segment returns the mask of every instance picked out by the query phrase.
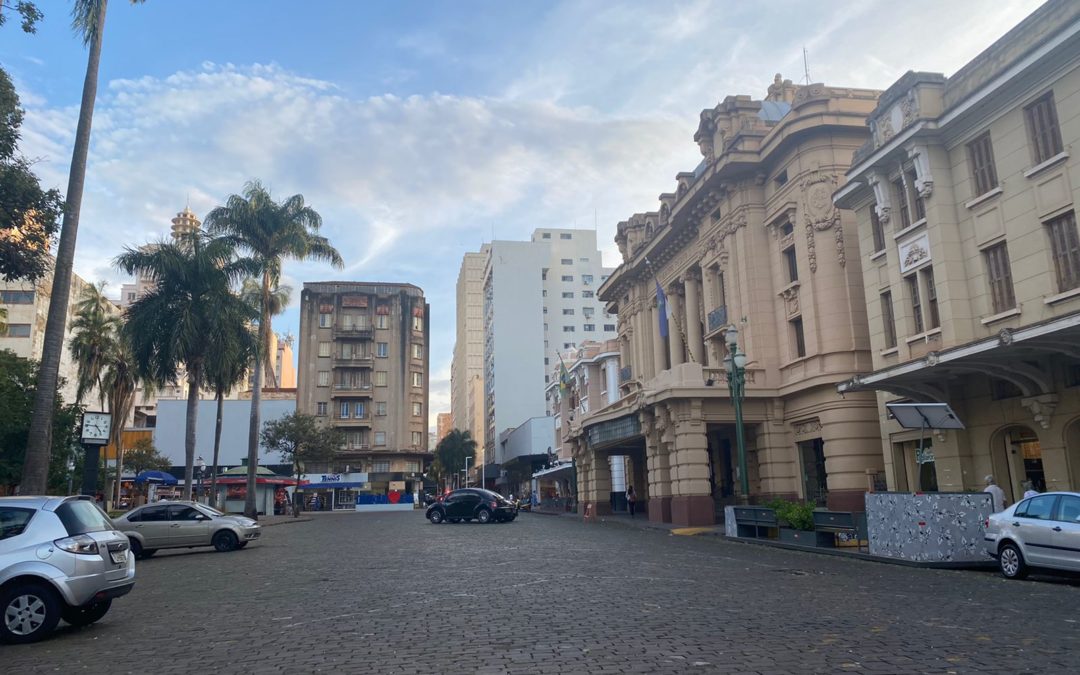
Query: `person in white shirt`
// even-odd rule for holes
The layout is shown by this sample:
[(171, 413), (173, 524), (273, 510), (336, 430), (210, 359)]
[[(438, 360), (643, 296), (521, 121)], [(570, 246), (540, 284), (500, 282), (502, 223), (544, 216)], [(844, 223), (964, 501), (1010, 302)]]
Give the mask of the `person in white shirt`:
[(1003, 489), (996, 485), (994, 477), (988, 474), (985, 478), (986, 486), (983, 491), (992, 495), (992, 508), (994, 513), (1003, 511), (1008, 505)]
[(1035, 496), (1041, 493), (1034, 488), (1033, 482), (1029, 480), (1024, 482), (1023, 486), (1025, 489), (1023, 496), (1024, 499)]

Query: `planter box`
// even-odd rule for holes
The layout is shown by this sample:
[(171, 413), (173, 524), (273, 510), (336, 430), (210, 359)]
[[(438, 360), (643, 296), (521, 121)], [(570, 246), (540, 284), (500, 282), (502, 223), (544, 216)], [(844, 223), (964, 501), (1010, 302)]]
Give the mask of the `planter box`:
[(826, 532), (806, 531), (797, 530), (782, 527), (779, 531), (780, 536), (779, 540), (784, 543), (795, 544), (804, 546), (815, 547), (831, 548), (835, 547), (835, 537), (833, 533)]

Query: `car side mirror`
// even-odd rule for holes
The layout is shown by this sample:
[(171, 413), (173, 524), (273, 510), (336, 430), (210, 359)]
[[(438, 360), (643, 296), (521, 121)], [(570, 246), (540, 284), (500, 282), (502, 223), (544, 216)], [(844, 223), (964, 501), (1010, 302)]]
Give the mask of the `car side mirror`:
[(204, 515), (200, 515), (195, 518), (199, 521), (208, 521), (212, 519), (208, 516)]

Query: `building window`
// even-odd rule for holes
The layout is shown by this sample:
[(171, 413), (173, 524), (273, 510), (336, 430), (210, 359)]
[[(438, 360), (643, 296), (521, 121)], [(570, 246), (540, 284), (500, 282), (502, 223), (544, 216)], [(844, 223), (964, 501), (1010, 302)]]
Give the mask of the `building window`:
[(385, 314), (377, 314), (375, 318), (375, 327), (378, 329), (387, 329), (389, 322), (389, 316)]
[(320, 341), (318, 345), (318, 357), (330, 357), (331, 353), (331, 347), (332, 343), (328, 341)]
[(560, 233), (560, 239), (564, 240), (568, 240), (572, 239), (572, 234), (570, 233)]
[(325, 387), (329, 386), (330, 380), (330, 371), (318, 371), (317, 376), (317, 386), (321, 387)]
[(366, 410), (364, 402), (355, 402), (353, 411), (355, 419), (364, 419), (366, 416)]
[(326, 416), (327, 412), (328, 404), (325, 402), (316, 402), (316, 416)]
[(375, 416), (387, 416), (387, 403), (383, 401), (375, 403)]
[(574, 347), (574, 343), (563, 343), (563, 349), (570, 349)]
[(585, 290), (586, 291), (582, 291), (582, 298), (587, 298), (585, 299), (594, 298), (594, 294), (595, 295), (593, 291)]
[(1063, 146), (1052, 92), (1049, 92), (1024, 109), (1029, 136), (1032, 146), (1035, 164), (1041, 163), (1062, 152)]
[[(5, 290), (0, 292), (0, 304), (7, 304), (11, 305), (20, 304), (33, 304), (34, 300), (34, 291), (16, 290)], [(128, 294), (131, 296), (128, 300), (134, 300), (133, 294)]]
[(588, 285), (592, 284), (594, 280), (594, 276), (590, 274), (582, 274), (582, 280), (583, 284)]
[(561, 261), (560, 261), (562, 265), (571, 265), (573, 264), (573, 260), (572, 258), (570, 259), (561, 259)]
[[(383, 460), (373, 462), (374, 472), (389, 472), (389, 461)], [(376, 431), (374, 434), (374, 444), (377, 446), (386, 446), (386, 432), (382, 431)]]
[(330, 328), (332, 325), (332, 313), (319, 313), (319, 328)]
[(388, 358), (388, 343), (384, 342), (377, 342), (376, 345), (376, 356), (379, 358)]
[(990, 133), (986, 132), (967, 145), (969, 159), (972, 169), (972, 175), (975, 185), (974, 195), (979, 196), (988, 192), (998, 185)]
[(616, 329), (616, 325), (614, 324), (604, 324), (604, 331), (615, 331)]
[(901, 229), (909, 227), (911, 224), (908, 201), (903, 178), (901, 177), (893, 182), (895, 196), (899, 211), (900, 218), (899, 222)]
[(563, 332), (567, 332), (567, 333), (571, 332), (575, 332), (575, 327), (573, 326), (563, 326)]
[(583, 316), (587, 318), (593, 317), (595, 313), (595, 308), (589, 307), (584, 307), (583, 310)]
[(925, 331), (922, 310), (921, 294), (919, 287), (917, 274), (912, 274), (905, 278), (911, 303), (914, 325), (914, 334), (921, 334)]
[(573, 282), (575, 278), (571, 275), (564, 275), (560, 278), (562, 282)]
[(583, 332), (595, 332), (595, 325), (593, 324), (584, 324), (583, 327)]
[(1051, 252), (1054, 262), (1058, 288), (1058, 292), (1064, 292), (1080, 286), (1080, 243), (1074, 211), (1069, 212), (1047, 222), (1046, 227), (1050, 238)]
[(884, 230), (881, 222), (875, 205), (871, 205), (870, 210), (872, 234), (873, 234), (874, 252), (876, 253), (884, 250), (886, 245), (885, 240)]
[(30, 337), (30, 324), (16, 324), (7, 324), (6, 330), (2, 335), (3, 337), (16, 338), (26, 338)]
[(339, 419), (346, 419), (350, 418), (351, 407), (349, 401), (341, 401), (339, 407)]
[(423, 331), (423, 317), (419, 316), (412, 316), (412, 331)]
[(923, 281), (925, 284), (929, 324), (929, 328), (932, 329), (940, 327), (940, 318), (936, 290), (936, 286), (932, 267), (928, 266), (919, 273), (923, 276)]
[(882, 317), (885, 341), (885, 346), (890, 349), (897, 347), (897, 337), (891, 291), (882, 292), (880, 297)]
[(376, 371), (374, 374), (374, 385), (381, 387), (387, 386), (387, 371)]
[(1006, 244), (1002, 243), (983, 250), (990, 287), (992, 301), (993, 313), (1000, 313), (1015, 307), (1015, 299), (1009, 258)]
[(583, 263), (587, 263), (589, 262), (589, 258), (587, 257), (581, 257), (580, 259), (579, 257), (579, 262)]
[(542, 232), (541, 235), (542, 239), (551, 239), (551, 233), (549, 232)]
[(422, 403), (418, 402), (412, 402), (412, 412), (413, 416), (420, 417), (423, 415), (423, 408)]
[(926, 216), (924, 199), (915, 187), (917, 177), (915, 171), (908, 171), (906, 186), (913, 195), (916, 221), (924, 219)]
[(420, 463), (417, 461), (405, 461), (405, 472), (410, 473), (420, 473)]
[(414, 343), (412, 346), (412, 357), (415, 359), (423, 359), (423, 345)]
[(416, 431), (412, 431), (412, 444), (414, 447), (418, 447), (422, 445), (423, 440), (422, 436), (422, 432)]
[(800, 317), (790, 321), (792, 329), (796, 358), (801, 358), (806, 356), (805, 338), (802, 318)]
[(573, 299), (574, 297), (574, 292), (570, 291), (565, 291), (561, 294), (563, 299)]
[(794, 228), (792, 223), (787, 219), (780, 227), (780, 232), (781, 236), (787, 236), (793, 234)]
[(561, 311), (563, 315), (574, 315), (576, 311), (572, 308), (565, 308)]
[(413, 387), (423, 387), (423, 374), (420, 372), (411, 372), (412, 384)]
[(786, 270), (787, 280), (789, 284), (798, 280), (798, 270), (796, 254), (794, 245), (784, 250), (782, 253)]

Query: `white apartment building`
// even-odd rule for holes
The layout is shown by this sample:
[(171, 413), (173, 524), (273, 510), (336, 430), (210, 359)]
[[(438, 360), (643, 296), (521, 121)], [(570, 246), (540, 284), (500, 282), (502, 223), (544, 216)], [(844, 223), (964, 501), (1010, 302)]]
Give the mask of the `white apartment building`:
[[(483, 312), (483, 279), (490, 245), (484, 244), (479, 252), (466, 253), (463, 258), (456, 286), (456, 337), (451, 372), (451, 406), (452, 428), (468, 430), (473, 438), (482, 441), (484, 434), (483, 398), (471, 396), (471, 387), (478, 386), (482, 390), (484, 347)], [(482, 453), (482, 442), (478, 451)]]
[(596, 290), (613, 269), (603, 267), (594, 230), (558, 229), (543, 228), (535, 230), (528, 242), (495, 241), (490, 244), (483, 276), (484, 394), (485, 431), (482, 442), (489, 453), (493, 449), (501, 432), (515, 428), (527, 419), (546, 415), (545, 388), (550, 379), (549, 368), (558, 361), (558, 351), (575, 348), (583, 340), (607, 340), (617, 337), (616, 319), (609, 315), (596, 297)]

